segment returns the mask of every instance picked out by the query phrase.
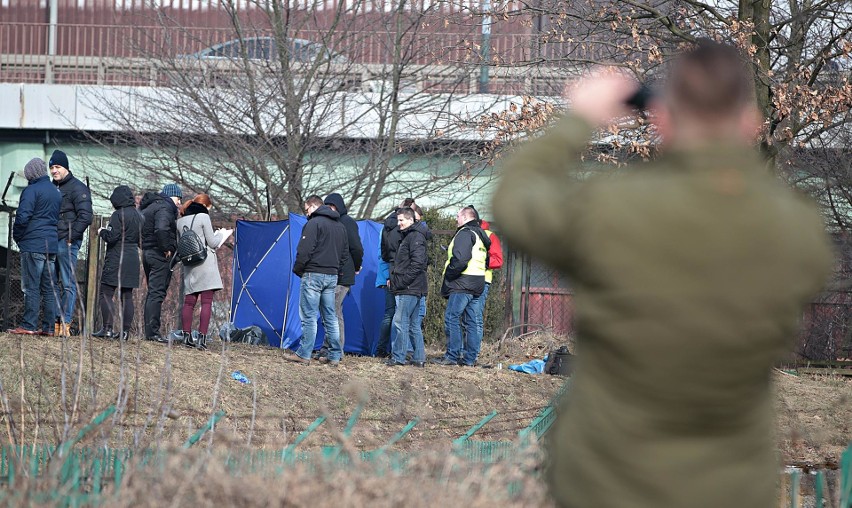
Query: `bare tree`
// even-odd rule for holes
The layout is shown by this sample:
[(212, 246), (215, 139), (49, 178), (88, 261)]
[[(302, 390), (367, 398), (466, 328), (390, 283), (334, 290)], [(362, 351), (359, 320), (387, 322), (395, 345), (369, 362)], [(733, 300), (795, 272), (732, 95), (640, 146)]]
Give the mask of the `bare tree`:
[[(479, 149), (474, 126), (458, 124), (450, 111), (460, 92), (468, 92), (470, 71), (464, 62), (447, 55), (454, 48), (443, 43), (435, 29), (442, 15), (442, 2), (426, 5), (402, 1), (377, 7), (362, 1), (302, 4), (285, 0), (254, 1), (250, 17), (231, 0), (222, 2), (231, 20), (226, 41), (212, 46), (207, 33), (182, 26), (163, 12), (157, 19), (158, 29), (146, 33), (147, 58), (157, 66), (158, 87), (110, 89), (91, 99), (118, 134), (106, 138), (89, 133), (89, 138), (109, 150), (121, 166), (144, 180), (181, 182), (191, 190), (213, 193), (221, 211), (267, 218), (301, 210), (303, 200), (308, 194), (340, 191), (351, 197), (353, 213), (366, 218), (381, 210), (380, 203), (397, 200), (401, 195), (430, 196), (447, 205), (463, 202), (489, 181), (490, 168), (478, 179), (471, 178), (470, 171)], [(478, 108), (488, 107), (487, 101), (479, 101)]]
[[(626, 0), (621, 2), (545, 0), (536, 0), (515, 11), (502, 11), (504, 17), (530, 18), (538, 43), (527, 58), (512, 63), (540, 68), (547, 65), (576, 70), (600, 63), (619, 65), (631, 70), (642, 80), (653, 80), (659, 69), (683, 45), (704, 37), (736, 43), (752, 57), (758, 105), (766, 120), (762, 146), (767, 157), (773, 160), (782, 152), (792, 147), (803, 146), (852, 120), (849, 113), (852, 97), (849, 75), (852, 23), (852, 2), (827, 0), (770, 0), (759, 2), (751, 0)], [(526, 123), (523, 127), (508, 130), (520, 135), (538, 129), (549, 121), (550, 115), (527, 116), (516, 114), (503, 119)]]

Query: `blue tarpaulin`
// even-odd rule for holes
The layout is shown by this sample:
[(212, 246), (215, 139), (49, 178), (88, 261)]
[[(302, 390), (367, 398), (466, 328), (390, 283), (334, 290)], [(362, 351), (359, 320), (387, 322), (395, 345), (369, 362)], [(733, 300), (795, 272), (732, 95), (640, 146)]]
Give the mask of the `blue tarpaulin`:
[[(238, 328), (257, 325), (267, 334), (270, 346), (295, 349), (298, 345), (302, 334), (299, 313), (300, 278), (291, 273), (297, 245), (307, 219), (300, 215), (290, 214), (287, 220), (270, 222), (238, 221), (236, 226), (233, 265), (233, 286), (231, 306), (231, 319)], [(383, 289), (375, 287), (378, 259), (372, 254), (378, 251), (382, 225), (372, 221), (357, 221), (365, 254), (362, 268), (344, 303), (345, 339), (344, 352), (373, 355), (377, 345), (379, 329), (384, 311), (385, 297)], [(321, 320), (314, 349), (321, 347), (324, 335)]]

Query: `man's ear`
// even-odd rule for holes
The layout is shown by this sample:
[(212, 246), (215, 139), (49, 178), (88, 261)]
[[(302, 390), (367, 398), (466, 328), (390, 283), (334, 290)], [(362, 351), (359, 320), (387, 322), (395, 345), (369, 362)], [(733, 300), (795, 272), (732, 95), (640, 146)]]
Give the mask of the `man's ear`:
[(763, 117), (755, 106), (751, 105), (743, 109), (743, 110), (740, 114), (738, 130), (742, 138), (751, 141), (755, 141), (759, 135), (764, 121)]
[(674, 128), (672, 115), (670, 110), (667, 106), (664, 101), (658, 100), (653, 100), (650, 105), (651, 117), (653, 123), (656, 127), (657, 132), (662, 139), (663, 143), (670, 142), (674, 134)]

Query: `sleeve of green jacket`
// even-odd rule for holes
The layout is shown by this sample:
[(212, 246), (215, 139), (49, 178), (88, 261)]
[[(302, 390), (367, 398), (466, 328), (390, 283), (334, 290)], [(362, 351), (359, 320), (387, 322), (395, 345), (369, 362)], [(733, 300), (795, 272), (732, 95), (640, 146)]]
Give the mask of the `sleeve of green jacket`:
[(564, 269), (571, 259), (571, 254), (576, 240), (575, 233), (582, 209), (581, 188), (585, 186), (578, 176), (582, 153), (585, 149), (593, 131), (588, 122), (576, 116), (569, 114), (538, 138), (527, 142), (503, 164), (501, 179), (493, 199), (494, 215), (508, 241), (550, 264)]

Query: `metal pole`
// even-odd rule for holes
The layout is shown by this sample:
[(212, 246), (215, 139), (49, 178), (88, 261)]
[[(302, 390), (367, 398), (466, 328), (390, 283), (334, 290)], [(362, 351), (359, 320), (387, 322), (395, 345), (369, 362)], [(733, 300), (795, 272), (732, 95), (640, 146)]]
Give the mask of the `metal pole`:
[[(89, 227), (89, 234), (87, 280), (86, 308), (84, 310), (84, 323), (81, 329), (83, 334), (88, 335), (94, 331), (94, 315), (98, 278), (98, 268), (99, 246), (100, 241), (96, 227)], [(101, 216), (96, 216), (92, 224), (101, 224), (102, 220)]]
[(4, 283), (3, 314), (4, 318), (3, 322), (5, 328), (10, 327), (11, 323), (9, 305), (10, 307), (11, 272), (10, 260), (13, 240), (12, 233), (14, 222), (14, 213), (9, 209), (8, 214), (7, 248), (5, 255), (5, 279)]
[(49, 7), (49, 19), (48, 42), (48, 58), (45, 70), (45, 84), (53, 84), (54, 80), (53, 72), (54, 60), (56, 53), (56, 33), (58, 21), (58, 0), (50, 0)]
[(479, 93), (488, 93), (489, 83), (489, 71), (490, 49), (491, 27), (492, 22), (491, 9), (491, 0), (483, 0), (482, 7), (483, 11), (482, 22), (482, 34), (481, 57), (479, 84)]

